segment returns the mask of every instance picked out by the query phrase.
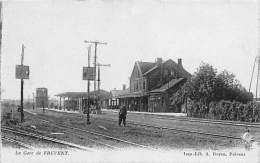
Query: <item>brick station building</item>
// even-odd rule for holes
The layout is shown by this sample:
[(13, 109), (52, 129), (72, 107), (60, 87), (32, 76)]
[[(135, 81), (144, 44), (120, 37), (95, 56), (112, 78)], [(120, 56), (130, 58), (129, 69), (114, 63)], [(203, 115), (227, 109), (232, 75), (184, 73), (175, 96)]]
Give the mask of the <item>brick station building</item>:
[(110, 93), (112, 97), (108, 103), (110, 108), (117, 108), (122, 104), (126, 105), (127, 109), (133, 111), (156, 112), (180, 112), (180, 108), (176, 108), (176, 106), (171, 105), (170, 97), (187, 81), (187, 79), (191, 77), (191, 74), (185, 70), (182, 64), (182, 59), (178, 59), (178, 64), (171, 59), (164, 61), (160, 58), (157, 58), (155, 62), (148, 62), (136, 61), (132, 72), (130, 78), (130, 86), (128, 89), (118, 90), (112, 90)]

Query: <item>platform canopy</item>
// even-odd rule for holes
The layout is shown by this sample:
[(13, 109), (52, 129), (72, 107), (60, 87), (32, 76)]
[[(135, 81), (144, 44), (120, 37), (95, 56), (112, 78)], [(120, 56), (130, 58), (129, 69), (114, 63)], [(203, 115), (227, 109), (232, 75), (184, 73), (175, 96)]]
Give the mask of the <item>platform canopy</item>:
[(147, 94), (141, 91), (135, 92), (130, 92), (129, 88), (125, 90), (111, 90), (110, 92), (112, 100), (113, 99), (117, 99), (118, 97), (118, 99), (123, 98), (132, 98), (141, 97), (147, 95)]
[(161, 93), (166, 91), (174, 87), (180, 83), (181, 82), (185, 80), (184, 78), (180, 78), (176, 79), (173, 79), (159, 88), (155, 89), (149, 92), (152, 93)]
[[(73, 99), (82, 98), (86, 98), (88, 97), (88, 93), (86, 92), (65, 92), (63, 93), (57, 94), (54, 96), (65, 98), (75, 98)], [(110, 94), (109, 92), (104, 90), (99, 90), (101, 91), (93, 91), (89, 92), (90, 99), (91, 98), (95, 98), (99, 97), (101, 99), (108, 99), (110, 98)]]

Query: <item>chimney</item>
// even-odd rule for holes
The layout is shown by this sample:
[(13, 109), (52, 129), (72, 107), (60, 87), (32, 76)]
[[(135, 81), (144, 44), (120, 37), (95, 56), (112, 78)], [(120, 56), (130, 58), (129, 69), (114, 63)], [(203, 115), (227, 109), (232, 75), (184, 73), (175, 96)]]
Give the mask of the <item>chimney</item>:
[(182, 66), (182, 59), (180, 57), (178, 60), (178, 64), (181, 68)]
[(122, 89), (125, 90), (126, 90), (126, 85), (124, 83)]
[(162, 58), (156, 58), (156, 61), (155, 61), (157, 65), (161, 65), (163, 61)]

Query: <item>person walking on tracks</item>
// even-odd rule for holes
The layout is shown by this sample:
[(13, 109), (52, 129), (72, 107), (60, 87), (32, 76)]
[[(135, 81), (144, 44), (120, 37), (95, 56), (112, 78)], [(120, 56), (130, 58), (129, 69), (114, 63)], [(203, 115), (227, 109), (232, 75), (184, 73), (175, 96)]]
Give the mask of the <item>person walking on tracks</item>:
[(120, 107), (119, 116), (119, 126), (121, 126), (121, 122), (123, 121), (124, 128), (126, 125), (126, 121), (127, 109), (125, 105), (123, 105)]

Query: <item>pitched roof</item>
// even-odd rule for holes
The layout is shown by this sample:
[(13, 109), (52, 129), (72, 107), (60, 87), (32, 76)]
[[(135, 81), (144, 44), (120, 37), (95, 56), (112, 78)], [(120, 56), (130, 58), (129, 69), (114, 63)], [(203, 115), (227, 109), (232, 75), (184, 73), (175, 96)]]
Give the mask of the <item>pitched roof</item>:
[(112, 98), (116, 98), (124, 94), (126, 94), (130, 92), (129, 89), (125, 89), (127, 90), (112, 90), (110, 91)]
[[(63, 92), (65, 93), (61, 93), (54, 96), (62, 97), (77, 98), (84, 98), (82, 97), (86, 98), (88, 95), (88, 93), (86, 92)], [(100, 93), (98, 90), (94, 91), (89, 92), (90, 99), (91, 98), (95, 98), (98, 94), (99, 98), (103, 99), (104, 98), (109, 98), (110, 94), (109, 92), (104, 90), (100, 90)]]
[(136, 64), (137, 62), (137, 67), (138, 65), (140, 69), (142, 74), (144, 74), (145, 73), (156, 65), (156, 63), (151, 62), (147, 62), (137, 61)]
[(182, 77), (189, 78), (192, 76), (188, 71), (186, 71), (182, 65), (180, 66), (176, 63), (173, 61), (174, 63), (174, 65), (179, 72), (184, 76)]
[[(168, 59), (168, 60), (162, 63), (163, 64), (165, 64), (169, 62), (172, 62), (175, 70), (177, 71), (181, 74), (182, 74), (183, 77), (187, 78), (191, 77), (191, 74), (185, 70), (182, 66), (180, 66), (175, 62), (171, 59)], [(143, 74), (143, 75), (147, 75), (148, 74), (160, 67), (161, 66), (156, 65), (155, 66)]]
[(130, 92), (124, 92), (114, 97), (115, 98), (126, 98), (133, 97), (133, 98), (137, 97), (141, 97), (145, 95), (147, 95), (147, 93), (140, 91), (136, 92), (132, 92), (128, 91)]
[(159, 67), (160, 66), (156, 65), (155, 66), (143, 74), (143, 75), (147, 75), (148, 74)]
[(164, 92), (169, 89), (175, 86), (179, 83), (185, 79), (183, 78), (179, 78), (177, 79), (173, 79), (159, 88), (155, 89), (149, 92), (152, 93), (159, 93)]
[(130, 92), (129, 88), (125, 90), (112, 90), (111, 92), (112, 98), (120, 98), (135, 97), (140, 97), (145, 95), (147, 94), (141, 91), (135, 92)]
[[(148, 95), (148, 92), (144, 92), (140, 91), (136, 92), (130, 92), (129, 89), (124, 91), (122, 90), (114, 90), (110, 91), (113, 92), (113, 96), (111, 97), (116, 98), (123, 98), (136, 97), (140, 97)], [(149, 92), (150, 93), (159, 93), (164, 92), (169, 89), (172, 88), (184, 80), (186, 79), (183, 78), (179, 78), (177, 79), (173, 79), (159, 88), (157, 89), (155, 89)]]

